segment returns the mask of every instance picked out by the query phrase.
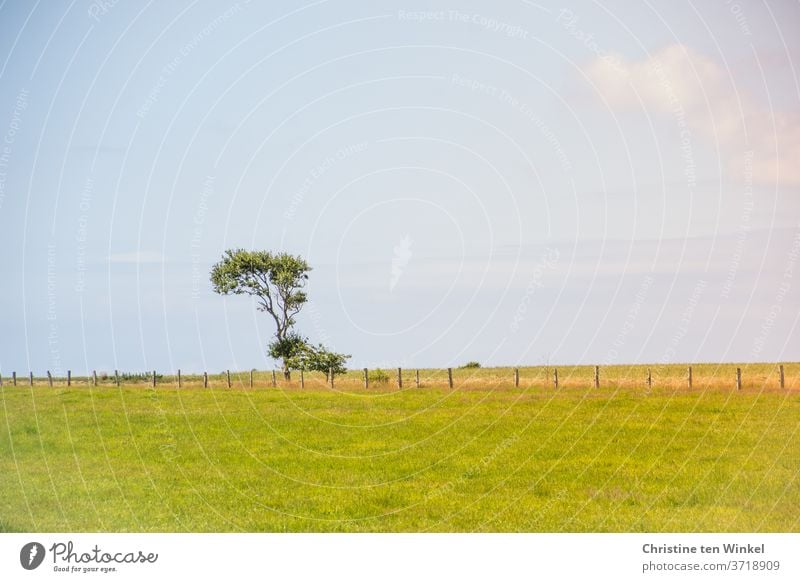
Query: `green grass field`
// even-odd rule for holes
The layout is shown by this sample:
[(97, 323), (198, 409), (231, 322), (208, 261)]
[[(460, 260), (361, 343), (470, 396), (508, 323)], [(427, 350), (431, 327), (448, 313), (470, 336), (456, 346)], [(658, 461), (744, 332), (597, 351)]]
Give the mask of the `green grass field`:
[(448, 389), (446, 371), (421, 370), (422, 388), (416, 389), (413, 372), (405, 374), (402, 391), (394, 381), (364, 389), (359, 371), (338, 378), (332, 390), (321, 376), (308, 376), (302, 391), (296, 377), (273, 388), (270, 373), (257, 373), (251, 390), (248, 373), (235, 374), (229, 390), (222, 375), (213, 375), (208, 389), (198, 377), (184, 377), (181, 390), (173, 377), (162, 378), (155, 390), (144, 382), (115, 386), (111, 377), (94, 386), (79, 378), (69, 387), (59, 378), (52, 389), (44, 382), (0, 387), (0, 531), (165, 531), (212, 532), (383, 531), (622, 532), (651, 531), (800, 531), (800, 364), (785, 365), (785, 389), (779, 389), (776, 365), (742, 365), (743, 390), (735, 390), (735, 365), (695, 365), (693, 389), (687, 389), (685, 366), (652, 366), (653, 390), (645, 387), (646, 366), (602, 367), (600, 389), (594, 389), (592, 367), (559, 368), (560, 390), (553, 390), (551, 368), (521, 368), (519, 388), (514, 387), (512, 369), (454, 370), (454, 390)]

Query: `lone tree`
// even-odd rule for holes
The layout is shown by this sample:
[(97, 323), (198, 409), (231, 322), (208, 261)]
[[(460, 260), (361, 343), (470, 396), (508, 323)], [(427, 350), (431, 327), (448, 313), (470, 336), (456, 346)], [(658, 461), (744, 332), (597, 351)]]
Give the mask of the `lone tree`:
[(319, 369), (327, 363), (338, 373), (345, 371), (344, 363), (349, 356), (329, 352), (323, 346), (311, 347), (307, 340), (292, 330), (296, 317), (308, 299), (304, 290), (311, 268), (302, 257), (284, 253), (274, 254), (267, 251), (251, 251), (237, 249), (225, 251), (222, 260), (213, 266), (211, 272), (211, 281), (215, 292), (223, 295), (234, 294), (250, 295), (256, 299), (259, 310), (268, 313), (274, 320), (276, 327), (275, 340), (270, 343), (268, 352), (271, 357), (282, 361), (284, 377), (288, 380), (292, 369)]

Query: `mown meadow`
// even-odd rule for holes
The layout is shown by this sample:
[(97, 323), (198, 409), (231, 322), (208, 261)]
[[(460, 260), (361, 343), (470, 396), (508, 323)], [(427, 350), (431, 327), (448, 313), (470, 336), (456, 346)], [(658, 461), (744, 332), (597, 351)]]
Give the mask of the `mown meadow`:
[(271, 372), (257, 372), (251, 389), (248, 372), (232, 374), (231, 389), (224, 374), (211, 374), (206, 389), (200, 376), (183, 376), (180, 389), (174, 376), (161, 376), (155, 389), (144, 379), (115, 384), (112, 375), (97, 382), (77, 378), (67, 387), (63, 379), (10, 386), (6, 378), (0, 390), (0, 531), (222, 532), (499, 531), (503, 532), (800, 531), (800, 364), (785, 364), (785, 388), (780, 389), (776, 365), (742, 365), (742, 390), (736, 390), (735, 365), (693, 365), (693, 386), (688, 389), (685, 365), (651, 366), (652, 386), (645, 384), (648, 366), (613, 366), (600, 369), (600, 388), (594, 388), (594, 367), (559, 367), (559, 390), (553, 388), (553, 367), (521, 368), (518, 387), (511, 368), (454, 369), (454, 387), (450, 390), (446, 370), (420, 370), (420, 388), (416, 387), (414, 370), (403, 372), (403, 388), (397, 387), (396, 370), (386, 370), (388, 380), (364, 388), (361, 370), (336, 377), (333, 389), (320, 374), (305, 376), (302, 390), (297, 377), (271, 385)]

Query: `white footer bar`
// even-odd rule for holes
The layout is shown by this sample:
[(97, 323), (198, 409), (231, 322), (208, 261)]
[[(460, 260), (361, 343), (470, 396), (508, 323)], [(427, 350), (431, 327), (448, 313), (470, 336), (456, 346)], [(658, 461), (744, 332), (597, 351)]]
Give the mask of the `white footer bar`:
[(99, 534), (0, 534), (0, 580), (192, 580), (246, 580), (383, 581), (558, 580), (729, 580), (800, 581), (800, 534)]

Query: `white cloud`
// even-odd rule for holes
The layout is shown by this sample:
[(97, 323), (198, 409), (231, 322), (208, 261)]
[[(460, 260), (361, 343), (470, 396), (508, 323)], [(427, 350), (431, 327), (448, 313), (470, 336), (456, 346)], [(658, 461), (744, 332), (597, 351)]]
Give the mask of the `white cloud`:
[(120, 253), (116, 253), (109, 256), (109, 262), (115, 263), (136, 264), (155, 264), (164, 262), (164, 258), (162, 254), (158, 252), (148, 251), (131, 251), (133, 252)]
[(614, 60), (598, 58), (590, 62), (584, 69), (602, 97), (614, 109), (644, 108), (648, 113), (673, 115), (679, 123), (684, 122), (690, 131), (715, 144), (727, 161), (729, 170), (739, 177), (745, 174), (745, 151), (752, 150), (752, 178), (754, 182), (800, 186), (800, 116), (797, 112), (773, 111), (757, 102), (745, 91), (739, 91), (730, 75), (718, 62), (683, 45), (677, 44), (665, 47), (646, 59), (635, 61), (616, 56)]

